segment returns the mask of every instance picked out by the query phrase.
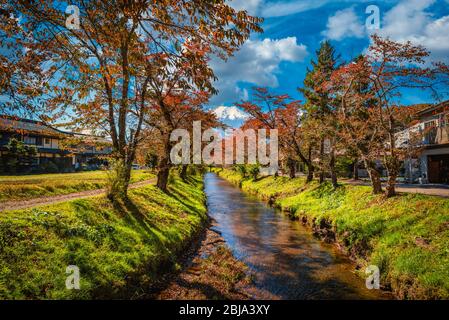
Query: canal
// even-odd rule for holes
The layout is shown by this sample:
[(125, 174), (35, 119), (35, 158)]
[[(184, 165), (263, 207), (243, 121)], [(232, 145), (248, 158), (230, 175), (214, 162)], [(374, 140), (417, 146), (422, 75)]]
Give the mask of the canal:
[(354, 265), (332, 245), (328, 245), (315, 238), (307, 228), (297, 221), (291, 221), (288, 217), (253, 197), (243, 193), (240, 189), (212, 173), (208, 173), (205, 177), (205, 190), (207, 197), (209, 216), (214, 219), (213, 229), (220, 232), (236, 258), (242, 261), (250, 268), (250, 272), (254, 277), (254, 285), (261, 291), (257, 293), (258, 298), (275, 299), (381, 299), (386, 297), (377, 290), (367, 290), (365, 284), (365, 280), (354, 274)]

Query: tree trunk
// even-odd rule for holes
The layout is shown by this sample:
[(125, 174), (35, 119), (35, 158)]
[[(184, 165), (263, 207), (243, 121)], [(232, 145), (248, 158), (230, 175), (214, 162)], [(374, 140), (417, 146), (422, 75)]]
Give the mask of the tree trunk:
[(184, 182), (186, 181), (187, 177), (187, 171), (188, 165), (184, 164), (181, 169), (180, 176)]
[(123, 182), (125, 190), (125, 194), (127, 197), (127, 193), (131, 178), (132, 164), (132, 162), (128, 163), (127, 163), (124, 170), (125, 170), (124, 177), (125, 177)]
[(131, 169), (132, 165), (121, 158), (115, 159), (115, 161), (111, 170), (111, 174), (109, 178), (107, 189), (107, 197), (112, 201), (123, 200), (127, 198), (127, 193), (129, 185), (131, 174)]
[(319, 164), (320, 168), (319, 181), (320, 184), (324, 183), (325, 179), (325, 173), (323, 168), (324, 148), (324, 140), (323, 138), (320, 142), (320, 147)]
[(312, 149), (309, 145), (308, 150), (308, 158), (305, 157), (299, 145), (295, 139), (294, 144), (294, 146), (299, 157), (301, 161), (305, 164), (307, 168), (308, 174), (306, 182), (307, 183), (311, 182), (313, 179), (313, 174), (315, 169), (312, 162)]
[(383, 193), (381, 181), (380, 177), (380, 173), (378, 171), (375, 167), (374, 163), (365, 159), (364, 158), (364, 163), (369, 175), (372, 185), (373, 190), (373, 194), (379, 194)]
[(385, 163), (388, 171), (388, 180), (386, 190), (386, 197), (394, 197), (396, 194), (395, 188), (396, 184), (396, 180), (399, 174), (400, 166), (400, 165), (399, 161), (394, 153), (393, 154), (393, 155), (388, 158), (387, 159)]
[(164, 192), (167, 192), (167, 188), (170, 169), (170, 150), (171, 146), (169, 141), (167, 138), (165, 142), (164, 140), (164, 153), (159, 164), (159, 170), (157, 176), (157, 182), (156, 186)]
[(308, 171), (306, 183), (309, 183), (313, 181), (315, 168), (313, 165), (312, 160), (312, 151), (311, 147), (309, 147), (308, 152), (308, 158), (306, 162), (305, 163), (307, 167), (307, 173)]
[(329, 166), (330, 164), (331, 178), (332, 184), (335, 190), (338, 186), (338, 182), (337, 175), (335, 167), (336, 160), (335, 159), (335, 153), (333, 147), (332, 148), (332, 149), (330, 157), (330, 161)]
[(313, 181), (314, 173), (314, 167), (312, 166), (308, 166), (308, 172), (307, 176), (306, 183), (309, 183)]
[(157, 175), (157, 187), (163, 191), (163, 192), (167, 192), (168, 189), (167, 189), (169, 173), (169, 167), (167, 166), (163, 166), (165, 167), (160, 168)]
[(289, 176), (291, 179), (292, 177), (292, 179), (296, 177), (296, 174), (295, 161), (291, 159), (288, 159)]
[(396, 184), (397, 174), (389, 174), (388, 181), (386, 189), (386, 197), (392, 197), (396, 196), (395, 186)]
[(389, 132), (390, 151), (390, 155), (385, 158), (385, 165), (388, 171), (388, 179), (386, 191), (386, 197), (394, 197), (396, 194), (395, 187), (397, 178), (399, 174), (400, 166), (400, 162), (396, 153), (395, 140), (395, 136), (393, 132), (392, 134), (393, 128), (393, 120), (390, 116), (389, 122), (390, 134)]
[(353, 163), (353, 180), (359, 180), (358, 165), (358, 159), (355, 159)]

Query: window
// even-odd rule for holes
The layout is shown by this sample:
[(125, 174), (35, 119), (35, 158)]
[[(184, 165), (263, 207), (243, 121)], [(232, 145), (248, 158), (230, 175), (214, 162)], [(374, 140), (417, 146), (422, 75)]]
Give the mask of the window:
[(36, 145), (38, 146), (42, 146), (43, 144), (43, 138), (41, 137), (37, 137), (36, 140)]
[(24, 143), (30, 145), (36, 145), (36, 137), (32, 137), (26, 136), (24, 138)]
[(45, 144), (47, 145), (51, 144), (51, 139), (49, 138), (45, 138)]
[(432, 121), (425, 122), (424, 127), (426, 129), (427, 129), (431, 128), (436, 127), (436, 123), (433, 119)]

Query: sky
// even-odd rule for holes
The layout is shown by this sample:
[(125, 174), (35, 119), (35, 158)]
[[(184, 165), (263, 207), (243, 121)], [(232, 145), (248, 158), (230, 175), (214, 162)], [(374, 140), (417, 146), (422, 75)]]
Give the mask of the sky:
[[(396, 41), (410, 41), (424, 46), (431, 51), (430, 61), (449, 61), (449, 0), (382, 0), (374, 1), (362, 0), (356, 1), (348, 0), (234, 0), (228, 3), (238, 10), (247, 10), (250, 14), (263, 17), (263, 33), (253, 34), (237, 53), (226, 62), (216, 59), (212, 59), (212, 66), (219, 80), (214, 84), (220, 93), (212, 98), (209, 107), (217, 110), (217, 115), (228, 124), (236, 126), (244, 120), (246, 115), (233, 106), (237, 102), (250, 99), (251, 88), (257, 86), (269, 87), (275, 93), (288, 94), (295, 99), (304, 99), (296, 88), (301, 87), (308, 67), (322, 41), (330, 40), (341, 57), (340, 63), (349, 61), (367, 49), (370, 43), (370, 34), (374, 31), (366, 28), (366, 21), (372, 24), (373, 6), (378, 7), (380, 27), (375, 32)], [(434, 102), (430, 94), (419, 90), (404, 91), (399, 102), (404, 105)]]

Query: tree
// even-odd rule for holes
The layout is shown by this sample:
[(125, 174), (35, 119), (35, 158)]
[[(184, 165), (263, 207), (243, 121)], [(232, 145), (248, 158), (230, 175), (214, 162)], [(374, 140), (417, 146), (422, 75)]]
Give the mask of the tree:
[(369, 49), (369, 53), (368, 60), (371, 66), (369, 77), (370, 83), (376, 99), (376, 111), (374, 114), (386, 139), (386, 148), (383, 154), (384, 164), (388, 172), (388, 179), (386, 191), (386, 196), (391, 197), (396, 194), (395, 187), (401, 164), (400, 160), (404, 158), (404, 150), (398, 147), (396, 142), (397, 134), (407, 128), (412, 120), (414, 108), (405, 108), (398, 106), (396, 100), (401, 94), (401, 90), (405, 88), (433, 89), (434, 70), (425, 66), (425, 60), (430, 54), (428, 50), (421, 46), (414, 45), (410, 42), (402, 43), (396, 42), (373, 35), (372, 38), (372, 44)]
[[(150, 128), (154, 128), (158, 133), (159, 141), (153, 142), (157, 144), (160, 151), (158, 168), (157, 185), (162, 191), (167, 191), (167, 187), (168, 179), (172, 165), (170, 158), (170, 153), (174, 143), (170, 138), (174, 130), (179, 129), (187, 129), (192, 135), (193, 126), (193, 122), (201, 120), (202, 130), (219, 126), (221, 125), (217, 120), (214, 114), (203, 110), (203, 106), (208, 100), (208, 95), (203, 92), (200, 92), (189, 95), (181, 92), (173, 92), (172, 95), (161, 93), (161, 99), (156, 100), (152, 106), (145, 121)], [(190, 154), (190, 160), (194, 156)], [(185, 166), (184, 170), (188, 170)]]
[[(159, 97), (162, 99), (156, 99), (149, 112), (145, 121), (149, 128), (153, 129), (158, 133), (149, 140), (152, 145), (157, 147), (159, 153), (158, 174), (157, 185), (162, 191), (167, 191), (168, 178), (172, 164), (170, 160), (170, 154), (174, 143), (171, 139), (171, 135), (175, 129), (186, 129), (192, 136), (193, 124), (196, 121), (201, 121), (202, 130), (222, 126), (213, 113), (203, 110), (203, 106), (208, 100), (208, 95), (203, 92), (199, 92), (188, 95), (184, 92), (174, 91), (171, 94), (167, 93), (161, 92)], [(183, 166), (183, 170), (181, 171), (181, 175), (185, 180), (187, 172), (187, 166)], [(194, 156), (190, 154), (190, 160)]]
[(37, 154), (37, 150), (35, 146), (30, 146), (26, 145), (21, 141), (15, 138), (11, 138), (6, 146), (7, 152), (6, 159), (6, 163), (7, 171), (14, 174), (18, 172), (22, 172), (26, 168), (31, 166), (33, 159)]
[(376, 102), (374, 96), (374, 92), (371, 90), (369, 76), (371, 72), (371, 67), (365, 57), (361, 56), (353, 62), (347, 65), (342, 66), (334, 71), (329, 81), (323, 85), (328, 89), (330, 93), (341, 99), (340, 107), (337, 114), (337, 120), (339, 124), (339, 135), (341, 140), (345, 141), (344, 148), (353, 156), (362, 160), (372, 183), (374, 194), (382, 193), (381, 176), (376, 165), (376, 161), (382, 153), (384, 137), (380, 129), (375, 112)]
[[(110, 198), (126, 196), (131, 168), (141, 136), (143, 120), (148, 108), (148, 83), (158, 75), (154, 73), (162, 64), (168, 69), (170, 63), (181, 65), (191, 65), (187, 79), (199, 87), (212, 89), (213, 72), (198, 62), (197, 48), (202, 48), (210, 53), (223, 58), (231, 54), (247, 39), (251, 31), (260, 31), (260, 19), (249, 16), (246, 12), (234, 10), (222, 0), (200, 0), (180, 1), (174, 0), (152, 1), (144, 0), (128, 1), (110, 0), (74, 1), (81, 14), (79, 29), (73, 29), (66, 23), (65, 10), (60, 3), (44, 1), (4, 1), (2, 5), (11, 17), (22, 17), (21, 24), (10, 17), (9, 22), (14, 22), (14, 29), (7, 24), (1, 24), (2, 33), (16, 50), (26, 49), (40, 54), (35, 58), (38, 77), (26, 84), (26, 90), (20, 90), (21, 95), (41, 98), (54, 114), (61, 114), (66, 108), (71, 107), (75, 116), (72, 123), (78, 125), (102, 127), (113, 141), (113, 156), (118, 168), (125, 171), (114, 176), (124, 178), (120, 183), (115, 183), (117, 190), (111, 190)], [(22, 87), (7, 79), (5, 86), (14, 94)], [(203, 73), (201, 83), (193, 79), (193, 73)], [(11, 65), (16, 61), (2, 58), (1, 63)], [(37, 109), (33, 103), (30, 108)]]
[(147, 153), (145, 159), (145, 165), (149, 167), (150, 169), (154, 170), (156, 167), (158, 162), (158, 158), (157, 154), (153, 153)]
[(376, 159), (382, 159), (388, 173), (386, 196), (390, 197), (395, 195), (395, 187), (401, 164), (407, 153), (407, 149), (397, 145), (398, 134), (406, 129), (412, 124), (415, 108), (399, 106), (396, 101), (404, 88), (434, 89), (435, 69), (425, 67), (425, 58), (430, 54), (424, 47), (414, 45), (409, 42), (399, 43), (374, 35), (368, 54), (334, 72), (329, 83), (329, 90), (340, 97), (341, 105), (339, 122), (343, 128), (342, 134), (358, 150), (372, 181), (374, 193), (381, 193), (380, 173), (376, 165)]
[[(336, 142), (335, 135), (336, 129), (334, 100), (332, 100), (328, 91), (323, 89), (323, 84), (329, 80), (332, 73), (337, 67), (337, 61), (340, 57), (336, 55), (334, 47), (328, 41), (324, 41), (318, 51), (316, 52), (317, 60), (312, 62), (312, 69), (308, 70), (304, 82), (304, 87), (298, 90), (306, 97), (305, 106), (307, 114), (305, 125), (309, 127), (309, 136), (311, 146), (315, 145), (316, 140), (318, 143), (318, 147), (320, 175), (320, 183), (324, 182), (326, 167), (330, 167), (333, 185), (337, 187), (337, 180), (335, 168), (335, 156)], [(326, 143), (328, 144), (329, 154), (326, 162), (325, 149)]]
[(302, 107), (299, 101), (293, 100), (289, 95), (273, 95), (265, 88), (254, 88), (253, 92), (254, 102), (243, 102), (236, 105), (242, 109), (251, 116), (244, 124), (242, 128), (250, 128), (257, 129), (262, 128), (269, 129), (277, 129), (279, 134), (279, 144), (282, 154), (286, 157), (287, 161), (290, 165), (290, 175), (295, 176), (295, 168), (290, 164), (298, 158), (305, 163), (308, 168), (308, 182), (312, 180), (313, 176), (313, 166), (310, 158), (305, 155), (304, 147), (303, 143), (304, 133), (302, 126), (302, 117), (301, 113)]

